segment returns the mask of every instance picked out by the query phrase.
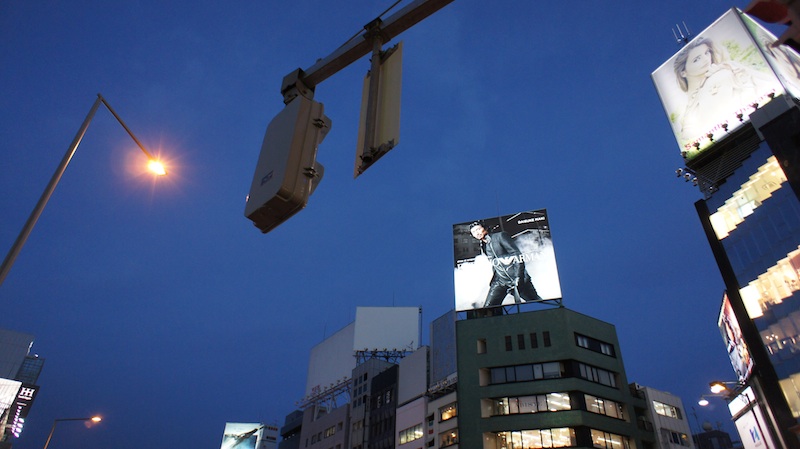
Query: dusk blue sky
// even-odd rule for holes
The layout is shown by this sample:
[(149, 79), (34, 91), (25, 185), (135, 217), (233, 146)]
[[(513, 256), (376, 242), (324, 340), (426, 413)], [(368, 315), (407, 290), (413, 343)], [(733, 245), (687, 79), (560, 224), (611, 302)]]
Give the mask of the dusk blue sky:
[(66, 173), (0, 291), (0, 327), (35, 335), (34, 352), (46, 358), (39, 395), (15, 449), (41, 448), (54, 419), (102, 414), (104, 423), (88, 430), (75, 423), (60, 423), (50, 448), (218, 448), (226, 421), (279, 424), (304, 394), (309, 349), (353, 320), (357, 306), (422, 306), (425, 344), (430, 322), (453, 307), (452, 224), (533, 209), (548, 209), (565, 307), (616, 325), (628, 380), (680, 395), (695, 431), (698, 421), (722, 422), (733, 433), (724, 402), (715, 398), (707, 409), (694, 405), (713, 379), (734, 379), (716, 323), (724, 287), (693, 207), (701, 192), (674, 175), (683, 162), (649, 74), (679, 49), (670, 30), (683, 21), (696, 34), (732, 7), (744, 7), (747, 1), (456, 1), (388, 43), (404, 42), (401, 143), (355, 181), (352, 177), (362, 83), (370, 61), (364, 57), (316, 87), (316, 96), (334, 125), (317, 153), (326, 175), (304, 210), (265, 236), (242, 215), (266, 125), (283, 107), (280, 89), (283, 76), (328, 55), (390, 6), (391, 1), (98, 1), (14, 0), (0, 2), (0, 250), (6, 254), (96, 98), (101, 92), (146, 147), (166, 159), (170, 176), (156, 180), (136, 171), (142, 155), (109, 112), (100, 108)]

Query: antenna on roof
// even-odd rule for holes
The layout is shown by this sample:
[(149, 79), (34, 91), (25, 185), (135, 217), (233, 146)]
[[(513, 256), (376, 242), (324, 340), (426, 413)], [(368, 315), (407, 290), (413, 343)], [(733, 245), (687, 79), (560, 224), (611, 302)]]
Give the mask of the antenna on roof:
[(674, 38), (679, 45), (684, 45), (689, 42), (691, 37), (691, 33), (687, 26), (686, 26), (685, 22), (682, 22), (683, 30), (681, 29), (681, 25), (676, 24), (676, 28), (672, 29)]

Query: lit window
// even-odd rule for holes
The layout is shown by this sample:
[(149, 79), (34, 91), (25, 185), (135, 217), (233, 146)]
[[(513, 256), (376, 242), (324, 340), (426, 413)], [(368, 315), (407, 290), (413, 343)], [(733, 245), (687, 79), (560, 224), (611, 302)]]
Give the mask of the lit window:
[(440, 421), (446, 421), (453, 418), (457, 416), (457, 403), (453, 403), (442, 407), (439, 409), (440, 417)]
[(654, 410), (655, 410), (657, 414), (668, 417), (678, 419), (682, 419), (682, 415), (679, 408), (671, 405), (662, 403), (658, 401), (653, 401)]
[(423, 432), (422, 424), (421, 423), (406, 429), (400, 431), (399, 436), (400, 444), (404, 444), (422, 438)]
[(439, 435), (439, 447), (444, 447), (456, 444), (458, 443), (458, 429), (452, 429)]

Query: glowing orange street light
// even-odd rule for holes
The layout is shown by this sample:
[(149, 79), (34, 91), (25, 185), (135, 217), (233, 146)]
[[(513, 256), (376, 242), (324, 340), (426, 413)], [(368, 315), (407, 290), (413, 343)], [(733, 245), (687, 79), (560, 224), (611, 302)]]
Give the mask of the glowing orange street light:
[(94, 423), (99, 423), (103, 419), (99, 416), (92, 416), (94, 417), (82, 418), (69, 418), (55, 419), (47, 439), (44, 445), (43, 449), (47, 449), (53, 436), (56, 426), (58, 422), (67, 421), (82, 421), (86, 422), (90, 421)]
[(98, 93), (97, 98), (63, 158), (28, 219), (5, 259), (0, 267), (0, 284), (1, 286), (28, 237), (61, 178), (84, 136), (97, 110), (101, 104), (107, 108), (147, 157), (149, 170), (157, 175), (165, 175), (166, 171), (163, 164), (150, 154), (142, 144), (102, 96)]

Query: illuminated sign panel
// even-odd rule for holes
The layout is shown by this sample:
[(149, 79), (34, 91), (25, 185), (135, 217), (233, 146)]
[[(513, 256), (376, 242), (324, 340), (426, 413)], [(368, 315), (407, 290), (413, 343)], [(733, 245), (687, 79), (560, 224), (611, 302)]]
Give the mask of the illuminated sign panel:
[(453, 225), (454, 257), (455, 310), (462, 311), (526, 302), (561, 299), (561, 291), (549, 224), (546, 210), (542, 209)]
[(771, 437), (769, 433), (765, 417), (755, 399), (754, 393), (750, 387), (747, 387), (729, 403), (729, 410), (734, 418), (738, 433), (742, 439), (742, 444), (745, 449), (768, 449), (777, 447)]
[(258, 423), (230, 423), (226, 423), (222, 442), (221, 449), (260, 449), (260, 443), (265, 425)]
[(768, 49), (774, 37), (738, 10), (732, 9), (700, 33), (651, 75), (684, 158), (689, 161), (731, 132), (747, 123), (755, 105), (762, 105), (771, 100), (772, 96), (800, 91), (800, 58), (788, 48)]
[(752, 372), (754, 364), (747, 345), (743, 338), (739, 324), (733, 312), (728, 295), (724, 293), (722, 305), (718, 321), (718, 325), (730, 359), (733, 368), (737, 375), (738, 381), (745, 382)]

